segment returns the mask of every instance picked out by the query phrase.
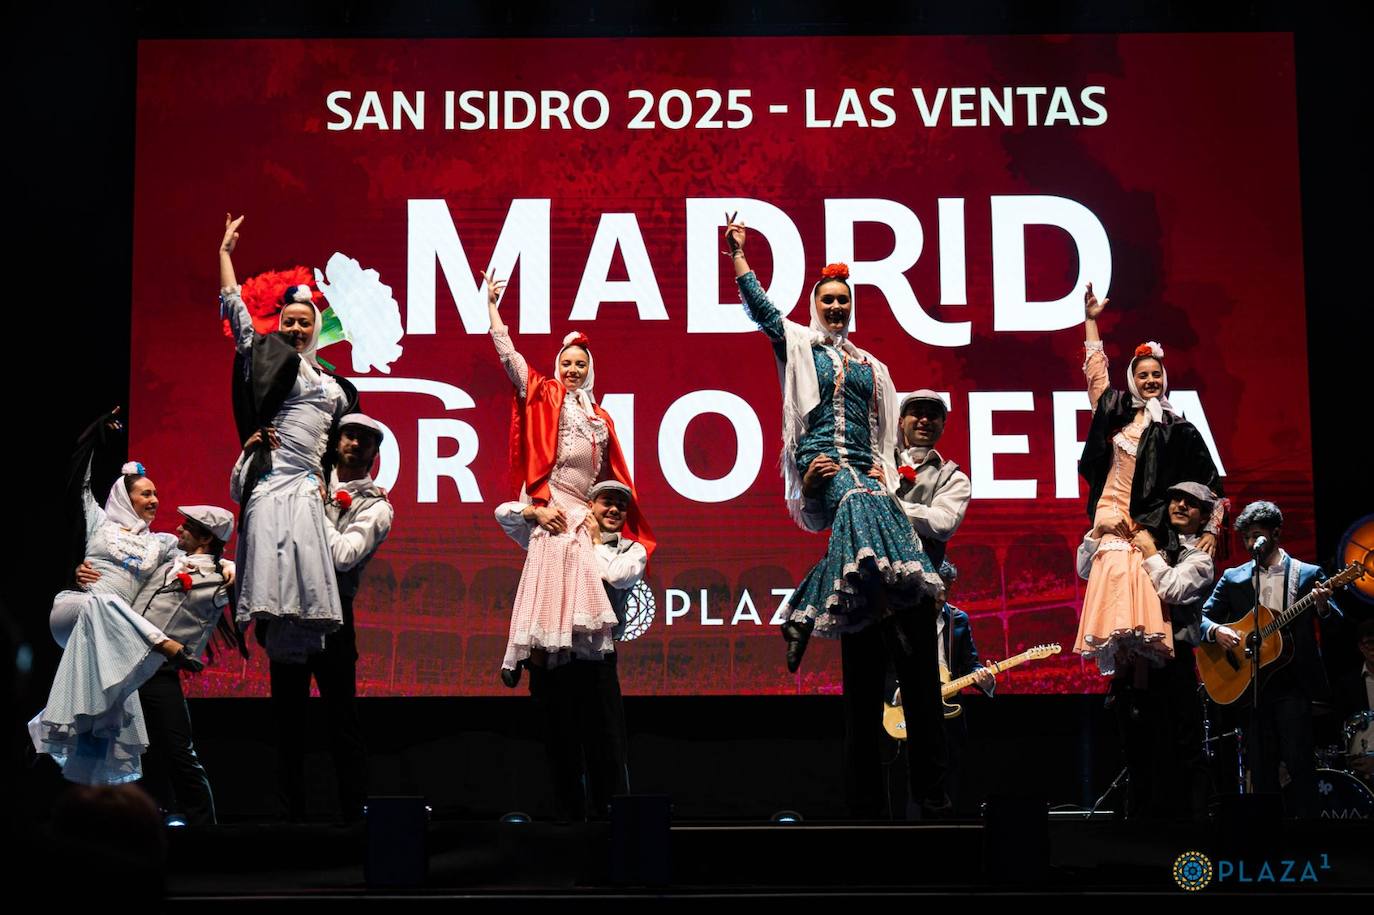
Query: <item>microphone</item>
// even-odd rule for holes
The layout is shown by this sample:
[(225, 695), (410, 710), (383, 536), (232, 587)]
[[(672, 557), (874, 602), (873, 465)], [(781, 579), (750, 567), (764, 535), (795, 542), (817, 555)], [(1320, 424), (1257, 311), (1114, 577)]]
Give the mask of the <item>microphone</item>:
[(1261, 556), (1266, 552), (1269, 546), (1269, 541), (1267, 537), (1261, 535), (1251, 547), (1250, 552), (1256, 557)]

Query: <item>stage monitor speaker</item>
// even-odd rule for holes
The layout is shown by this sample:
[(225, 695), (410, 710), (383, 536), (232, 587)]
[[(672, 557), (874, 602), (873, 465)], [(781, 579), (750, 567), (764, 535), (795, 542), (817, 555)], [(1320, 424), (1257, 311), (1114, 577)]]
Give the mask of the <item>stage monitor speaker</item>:
[(983, 874), (989, 882), (1005, 884), (1033, 884), (1045, 881), (1049, 877), (1050, 851), (1048, 804), (1043, 797), (1004, 795), (990, 795), (983, 808)]
[(367, 850), (365, 872), (368, 888), (411, 888), (423, 886), (427, 877), (428, 864), (426, 839), (429, 811), (423, 796), (368, 797), (365, 810)]
[(666, 886), (671, 880), (671, 801), (668, 795), (624, 795), (611, 798), (611, 855), (610, 870), (613, 883), (623, 885)]

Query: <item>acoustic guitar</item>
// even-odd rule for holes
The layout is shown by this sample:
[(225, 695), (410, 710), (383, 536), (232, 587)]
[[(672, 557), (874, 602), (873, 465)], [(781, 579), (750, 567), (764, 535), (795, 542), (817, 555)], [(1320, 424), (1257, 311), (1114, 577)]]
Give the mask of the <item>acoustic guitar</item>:
[[(1237, 621), (1225, 624), (1239, 635), (1240, 643), (1230, 649), (1213, 642), (1203, 643), (1194, 657), (1205, 689), (1212, 700), (1219, 705), (1242, 704), (1250, 694), (1253, 671), (1252, 650), (1249, 645), (1256, 626), (1255, 614), (1248, 613)], [(1277, 612), (1262, 606), (1258, 608), (1260, 636), (1260, 661), (1261, 687), (1266, 679), (1289, 662), (1295, 653), (1292, 638), (1286, 638), (1283, 629), (1295, 621), (1316, 603), (1315, 595), (1310, 593), (1286, 609)], [(1324, 583), (1333, 591), (1360, 578), (1369, 572), (1360, 563), (1352, 563)]]

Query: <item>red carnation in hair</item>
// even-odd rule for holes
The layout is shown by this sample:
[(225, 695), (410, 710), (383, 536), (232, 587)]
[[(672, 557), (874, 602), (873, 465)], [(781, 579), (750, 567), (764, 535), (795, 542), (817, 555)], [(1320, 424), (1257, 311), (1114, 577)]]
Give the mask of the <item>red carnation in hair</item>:
[(589, 348), (590, 342), (589, 338), (585, 333), (577, 332), (576, 334), (565, 340), (563, 348), (565, 349), (570, 346), (578, 346), (584, 348)]
[(1135, 350), (1133, 355), (1137, 358), (1148, 356), (1153, 356), (1152, 348), (1147, 344), (1140, 344)]
[(322, 295), (315, 286), (313, 274), (310, 269), (303, 266), (297, 266), (287, 270), (277, 271), (268, 271), (248, 279), (241, 285), (241, 297), (251, 316), (255, 331), (261, 334), (275, 333), (278, 329), (278, 316), (283, 307), (283, 297), (289, 287), (301, 285), (311, 288), (312, 300), (318, 302)]
[(848, 280), (850, 275), (848, 265), (844, 263), (832, 263), (823, 268), (820, 275), (822, 280)]

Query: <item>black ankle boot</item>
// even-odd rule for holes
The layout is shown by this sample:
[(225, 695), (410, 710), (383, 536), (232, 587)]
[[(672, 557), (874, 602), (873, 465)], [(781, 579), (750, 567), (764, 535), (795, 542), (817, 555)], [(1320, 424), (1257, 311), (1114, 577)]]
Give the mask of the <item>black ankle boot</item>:
[(813, 626), (796, 623), (790, 621), (782, 625), (782, 632), (787, 645), (786, 652), (786, 665), (789, 673), (794, 673), (799, 669)]

